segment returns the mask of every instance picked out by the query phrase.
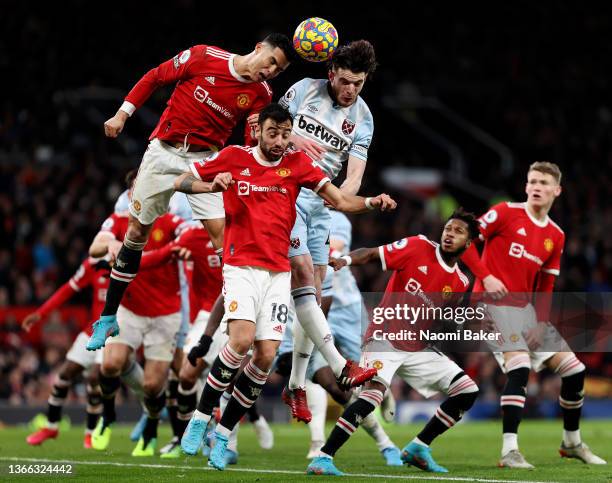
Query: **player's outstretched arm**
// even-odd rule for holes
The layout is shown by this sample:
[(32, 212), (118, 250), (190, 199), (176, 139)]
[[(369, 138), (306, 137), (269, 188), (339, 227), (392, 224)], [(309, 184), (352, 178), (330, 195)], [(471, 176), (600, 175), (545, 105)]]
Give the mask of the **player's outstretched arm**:
[(340, 187), (340, 190), (349, 195), (356, 195), (360, 189), (363, 176), (366, 166), (366, 162), (363, 160), (354, 156), (349, 155), (347, 166), (346, 178)]
[(122, 131), (128, 118), (130, 117), (128, 113), (121, 109), (119, 109), (114, 116), (107, 120), (104, 124), (104, 130), (106, 136), (112, 138), (116, 138)]
[[(89, 256), (96, 258), (102, 258), (108, 253), (112, 251), (113, 259), (116, 255), (122, 244), (122, 243), (115, 239), (115, 237), (112, 233), (105, 231), (99, 231), (96, 235), (89, 248)], [(119, 247), (110, 248), (114, 241)], [(117, 250), (113, 249), (117, 248)]]
[(370, 197), (366, 198), (345, 193), (329, 182), (319, 189), (318, 194), (320, 196), (333, 207), (337, 210), (347, 213), (362, 213), (370, 210), (377, 209), (381, 211), (391, 211), (395, 209), (397, 204), (391, 197), (384, 193), (374, 197)]
[(183, 193), (190, 194), (209, 193), (225, 191), (235, 182), (232, 178), (231, 173), (227, 172), (217, 174), (212, 182), (207, 182), (197, 179), (191, 172), (186, 172), (181, 175), (175, 180), (174, 185), (175, 190)]
[(375, 247), (376, 248), (362, 248), (352, 251), (347, 255), (337, 258), (330, 257), (328, 264), (337, 271), (346, 266), (353, 265), (363, 265), (376, 260), (380, 260), (379, 248)]

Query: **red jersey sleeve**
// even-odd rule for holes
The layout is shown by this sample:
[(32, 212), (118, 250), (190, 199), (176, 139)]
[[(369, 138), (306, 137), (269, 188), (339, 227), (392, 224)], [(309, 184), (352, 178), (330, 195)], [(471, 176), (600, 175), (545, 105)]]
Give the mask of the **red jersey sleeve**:
[(312, 191), (317, 192), (330, 180), (314, 161), (313, 162), (305, 153), (301, 153), (301, 159), (299, 160), (301, 168), (298, 178), (299, 185), (312, 190)]
[(418, 244), (422, 241), (417, 237), (408, 237), (379, 247), (379, 255), (383, 271), (384, 270), (400, 270), (404, 268), (418, 248)]
[(479, 219), (481, 236), (485, 239), (489, 238), (500, 231), (508, 219), (509, 209), (505, 201), (493, 206), (483, 215)]
[(205, 45), (197, 45), (178, 54), (171, 59), (150, 70), (139, 80), (126, 97), (125, 101), (133, 104), (135, 108), (140, 108), (156, 89), (162, 86), (175, 83), (181, 80), (187, 79), (192, 77), (201, 71), (206, 62), (206, 53), (207, 49)]
[(558, 276), (560, 273), (560, 269), (561, 259), (564, 247), (564, 239), (565, 237), (562, 233), (558, 240), (553, 247), (553, 251), (550, 257), (546, 260), (541, 269), (542, 272), (555, 276)]
[(231, 151), (236, 148), (228, 147), (217, 153), (206, 160), (204, 160), (195, 162), (190, 165), (190, 168), (195, 177), (204, 181), (212, 181), (216, 175), (222, 172), (229, 171), (226, 162), (231, 155)]

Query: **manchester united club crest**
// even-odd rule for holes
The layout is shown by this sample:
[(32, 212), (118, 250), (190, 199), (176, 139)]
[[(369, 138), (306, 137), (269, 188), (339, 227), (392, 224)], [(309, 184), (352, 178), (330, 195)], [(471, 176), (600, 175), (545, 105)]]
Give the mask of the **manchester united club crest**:
[(136, 200), (134, 200), (132, 204), (133, 207), (136, 213), (140, 213), (142, 208), (140, 201)]
[(544, 247), (546, 251), (550, 253), (553, 249), (554, 247), (554, 243), (550, 238), (546, 238), (544, 241)]
[(342, 130), (343, 134), (348, 135), (350, 135), (353, 131), (355, 127), (355, 123), (347, 118), (343, 122), (342, 126)]
[(238, 107), (243, 108), (247, 108), (249, 107), (251, 103), (251, 99), (250, 98), (247, 94), (243, 93), (237, 96), (237, 103)]
[(452, 287), (448, 285), (445, 285), (442, 290), (442, 295), (444, 299), (447, 299), (451, 297), (452, 293)]
[(293, 238), (290, 240), (290, 244), (291, 248), (296, 249), (298, 249), (300, 246), (300, 241), (299, 237), (297, 238)]
[(375, 369), (380, 370), (383, 368), (383, 362), (379, 360), (375, 360), (372, 365)]
[(164, 238), (164, 234), (163, 230), (159, 229), (155, 229), (152, 234), (152, 237), (154, 241), (159, 242)]
[(280, 168), (276, 170), (276, 174), (277, 174), (282, 177), (286, 177), (290, 175), (291, 174), (291, 170), (287, 168)]
[(238, 305), (237, 301), (233, 300), (229, 305), (229, 312), (235, 312), (237, 310), (238, 306)]

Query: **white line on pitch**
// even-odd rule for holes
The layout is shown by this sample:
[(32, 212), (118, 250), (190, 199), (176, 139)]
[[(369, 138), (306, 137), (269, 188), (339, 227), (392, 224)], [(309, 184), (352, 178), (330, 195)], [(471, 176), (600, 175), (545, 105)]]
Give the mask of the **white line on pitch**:
[[(76, 466), (81, 464), (86, 465), (99, 465), (125, 467), (164, 469), (199, 470), (214, 471), (214, 469), (206, 466), (196, 466), (174, 465), (125, 463), (108, 461), (90, 461), (68, 460), (61, 460), (34, 458), (4, 457), (0, 457), (0, 461), (6, 461), (38, 463), (72, 464)], [(471, 477), (457, 477), (414, 475), (392, 475), (378, 474), (346, 473), (346, 476), (353, 477), (359, 477), (383, 479), (417, 480), (455, 481), (485, 483), (550, 483), (554, 480), (545, 481), (523, 480), (492, 479)], [(286, 470), (277, 470), (246, 468), (228, 468), (224, 471), (253, 473), (274, 474), (306, 475), (304, 471)]]

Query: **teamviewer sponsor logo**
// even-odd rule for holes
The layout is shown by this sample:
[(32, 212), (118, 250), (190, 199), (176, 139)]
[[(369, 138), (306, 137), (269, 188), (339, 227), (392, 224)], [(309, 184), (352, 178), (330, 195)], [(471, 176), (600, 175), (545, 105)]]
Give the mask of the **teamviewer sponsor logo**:
[(208, 91), (198, 85), (194, 91), (194, 98), (199, 102), (207, 105), (214, 110), (220, 113), (224, 116), (230, 119), (235, 116), (226, 108), (214, 102), (210, 96)]
[(248, 196), (250, 192), (250, 183), (246, 181), (238, 181), (238, 195), (241, 196)]
[(509, 251), (509, 255), (516, 258), (521, 258), (523, 255), (524, 249), (524, 245), (514, 242), (513, 242), (510, 247)]

